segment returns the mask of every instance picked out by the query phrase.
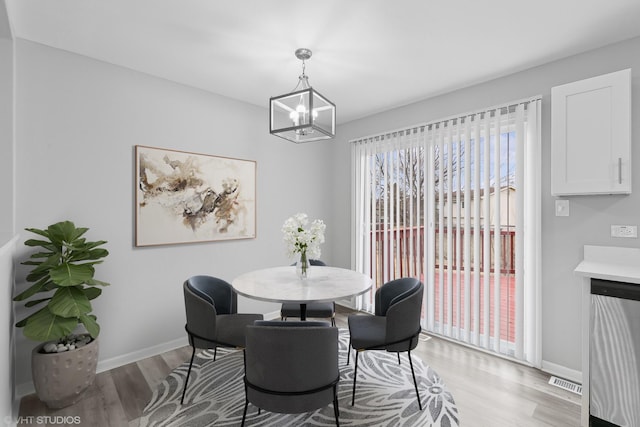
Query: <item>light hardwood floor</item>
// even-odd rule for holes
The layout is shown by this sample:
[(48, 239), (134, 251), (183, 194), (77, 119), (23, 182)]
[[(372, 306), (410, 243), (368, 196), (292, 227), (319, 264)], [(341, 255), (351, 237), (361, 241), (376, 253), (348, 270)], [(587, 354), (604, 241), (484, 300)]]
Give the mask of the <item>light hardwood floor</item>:
[[(435, 337), (420, 343), (415, 352), (424, 362), (434, 368), (453, 395), (459, 410), (460, 424), (464, 427), (547, 427), (568, 427), (580, 425), (580, 396), (548, 384), (549, 375), (535, 369)], [(191, 352), (190, 347), (184, 347), (98, 374), (95, 382), (83, 400), (70, 407), (58, 410), (50, 410), (33, 395), (26, 396), (21, 400), (19, 426), (36, 425), (60, 426), (60, 418), (50, 418), (51, 423), (41, 423), (47, 419), (37, 417), (75, 417), (69, 425), (93, 426), (138, 427), (138, 420), (154, 389), (173, 369), (189, 359)], [(336, 319), (337, 326), (346, 329), (348, 310), (339, 307)], [(82, 423), (73, 424), (77, 419)]]

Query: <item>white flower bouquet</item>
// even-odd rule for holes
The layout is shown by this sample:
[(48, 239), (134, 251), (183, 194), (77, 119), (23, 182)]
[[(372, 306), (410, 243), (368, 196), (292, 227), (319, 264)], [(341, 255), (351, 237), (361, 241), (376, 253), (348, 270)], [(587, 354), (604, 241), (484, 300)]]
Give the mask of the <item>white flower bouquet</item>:
[(318, 259), (321, 253), (320, 246), (324, 241), (324, 234), (326, 226), (322, 220), (315, 220), (310, 223), (307, 214), (302, 213), (298, 213), (285, 221), (282, 228), (284, 239), (289, 257), (293, 257), (299, 253), (301, 262), (308, 263), (308, 259)]

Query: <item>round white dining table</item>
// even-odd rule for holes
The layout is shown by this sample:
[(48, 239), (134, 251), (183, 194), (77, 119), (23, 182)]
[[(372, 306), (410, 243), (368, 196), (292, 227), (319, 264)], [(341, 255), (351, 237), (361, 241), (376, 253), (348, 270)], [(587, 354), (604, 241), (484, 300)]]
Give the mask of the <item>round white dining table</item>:
[(306, 320), (306, 304), (313, 302), (322, 302), (333, 301), (363, 294), (370, 290), (372, 285), (371, 278), (361, 273), (348, 269), (325, 266), (310, 266), (307, 279), (301, 279), (297, 276), (295, 266), (278, 267), (263, 269), (245, 273), (233, 279), (232, 286), (237, 293), (246, 297), (269, 302), (284, 302), (299, 303), (301, 307), (301, 320)]

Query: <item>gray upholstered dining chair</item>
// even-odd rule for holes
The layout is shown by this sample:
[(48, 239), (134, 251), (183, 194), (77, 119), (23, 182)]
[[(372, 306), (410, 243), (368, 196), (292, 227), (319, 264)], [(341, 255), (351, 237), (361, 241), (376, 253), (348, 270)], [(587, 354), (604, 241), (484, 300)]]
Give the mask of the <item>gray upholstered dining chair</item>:
[(262, 314), (237, 314), (237, 295), (229, 283), (221, 279), (204, 275), (197, 275), (189, 278), (183, 283), (183, 287), (186, 317), (186, 329), (190, 344), (193, 348), (187, 376), (185, 380), (181, 401), (183, 403), (196, 349), (214, 349), (214, 361), (217, 355), (217, 347), (243, 348), (245, 344), (245, 327), (257, 320), (263, 320)]
[(313, 411), (333, 403), (336, 425), (339, 426), (339, 412), (337, 396), (337, 386), (340, 374), (338, 364), (338, 329), (323, 321), (258, 321), (246, 328), (245, 369), (245, 404), (242, 422), (244, 426), (249, 403), (270, 412), (293, 414)]
[[(330, 318), (332, 326), (335, 326), (335, 302), (331, 301), (332, 302), (311, 302), (306, 304), (306, 318)], [(281, 310), (281, 320), (285, 320), (290, 317), (297, 318), (301, 317), (300, 303), (282, 303)], [(314, 259), (310, 259), (309, 262), (312, 266), (326, 266), (326, 263), (320, 260)]]
[[(386, 283), (375, 292), (375, 315), (349, 315), (348, 322), (350, 337), (350, 345), (356, 351), (352, 398), (352, 405), (354, 404), (359, 353), (366, 350), (384, 350), (398, 353), (398, 361), (400, 352), (407, 352), (420, 411), (422, 407), (411, 356), (411, 352), (417, 345), (421, 328), (420, 323), (424, 286), (420, 280), (413, 278), (400, 278)], [(348, 352), (347, 365), (349, 362), (350, 349)]]

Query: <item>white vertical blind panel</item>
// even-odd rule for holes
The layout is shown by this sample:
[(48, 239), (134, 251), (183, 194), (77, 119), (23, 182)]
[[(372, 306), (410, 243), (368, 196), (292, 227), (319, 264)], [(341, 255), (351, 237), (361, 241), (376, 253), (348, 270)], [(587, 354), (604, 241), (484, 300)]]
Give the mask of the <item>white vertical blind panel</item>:
[[(422, 193), (416, 185), (415, 207), (414, 222), (416, 225), (416, 242), (414, 246), (416, 263), (415, 264), (415, 276), (421, 278), (425, 281), (424, 271), (422, 267), (422, 261), (423, 257), (427, 253), (421, 251), (423, 245), (423, 241), (426, 236), (427, 229), (424, 223), (426, 219), (423, 215), (421, 202), (425, 197), (424, 189)], [(426, 176), (422, 171), (424, 170), (424, 164), (427, 157), (426, 154), (426, 150), (421, 149), (425, 136), (425, 132), (421, 131), (416, 142), (416, 147), (414, 150), (417, 160), (416, 173), (420, 174), (417, 178), (422, 180), (424, 187)]]
[[(366, 253), (366, 261), (372, 274), (372, 278), (375, 284), (378, 279), (377, 265), (376, 256), (378, 248), (377, 235), (377, 226), (376, 203), (375, 195), (376, 187), (374, 180), (375, 178), (373, 174), (375, 170), (374, 157), (376, 150), (376, 144), (372, 143), (367, 144), (367, 150), (366, 154), (367, 158), (366, 167), (367, 167), (366, 176), (369, 181), (368, 183), (370, 190), (368, 193), (367, 208), (366, 229), (362, 231), (369, 235), (371, 242), (370, 251)], [(371, 310), (373, 303), (373, 296), (375, 292), (373, 290), (367, 300), (366, 309)]]
[[(388, 280), (387, 274), (387, 253), (388, 249), (386, 245), (388, 228), (388, 190), (387, 185), (381, 185), (378, 191), (381, 193), (382, 200), (377, 202), (381, 205), (377, 209), (377, 226), (379, 228), (378, 237), (378, 251), (380, 255), (376, 254), (374, 255), (380, 257), (382, 267), (379, 280), (384, 283)], [(377, 153), (380, 157), (380, 171), (381, 175), (388, 173), (387, 162), (388, 158), (388, 154), (384, 152)]]
[[(360, 166), (363, 160), (360, 154), (359, 147), (360, 143), (353, 143), (350, 148), (351, 162), (351, 193), (355, 195), (351, 202), (351, 206), (352, 214), (350, 222), (352, 231), (361, 225), (355, 218), (362, 218), (362, 188), (361, 184), (362, 180), (362, 172)], [(361, 258), (362, 250), (361, 242), (363, 234), (359, 231), (351, 233), (350, 241), (353, 249), (351, 253), (351, 267), (357, 271), (362, 271)]]
[[(403, 273), (403, 276), (407, 276), (416, 277), (414, 244), (415, 232), (417, 224), (414, 221), (414, 206), (413, 199), (415, 195), (412, 184), (413, 180), (417, 178), (414, 171), (417, 159), (413, 148), (407, 147), (405, 149), (407, 158), (405, 161), (410, 169), (409, 170), (409, 174), (404, 184), (407, 189), (407, 193), (409, 197), (405, 199), (405, 223), (410, 225), (409, 226), (408, 230), (405, 225), (404, 238), (406, 243), (405, 248), (406, 269)], [(413, 141), (416, 137), (412, 136), (411, 140)]]
[[(352, 229), (358, 231), (352, 234), (352, 242), (354, 250), (352, 253), (351, 266), (357, 271), (365, 273), (369, 273), (369, 261), (368, 243), (370, 243), (370, 234), (368, 230), (369, 219), (367, 218), (369, 213), (368, 207), (370, 202), (368, 189), (369, 179), (368, 158), (367, 153), (368, 145), (361, 142), (354, 144), (351, 149), (353, 178), (352, 176), (352, 192), (356, 195), (355, 199), (352, 203), (352, 208), (357, 217), (352, 219)], [(354, 306), (361, 309), (363, 300), (369, 300), (365, 297), (363, 298), (356, 298)]]
[(462, 311), (461, 300), (462, 302), (461, 287), (462, 274), (461, 267), (462, 263), (461, 230), (461, 209), (462, 205), (461, 194), (461, 185), (462, 169), (463, 165), (462, 160), (461, 146), (460, 119), (458, 119), (455, 124), (454, 130), (453, 145), (455, 153), (454, 159), (457, 163), (457, 167), (453, 171), (455, 178), (453, 191), (455, 191), (455, 205), (456, 209), (454, 214), (455, 224), (455, 269), (451, 269), (455, 274), (455, 280), (454, 284), (455, 290), (456, 334), (456, 339), (462, 339)]
[(446, 246), (447, 266), (446, 270), (447, 274), (446, 286), (447, 292), (447, 303), (446, 310), (447, 314), (446, 321), (446, 325), (449, 335), (451, 337), (453, 321), (453, 259), (453, 214), (452, 191), (453, 184), (452, 179), (454, 174), (452, 165), (453, 161), (451, 128), (448, 122), (445, 131), (445, 147), (447, 156), (447, 173), (445, 178), (446, 182), (446, 199), (447, 205), (446, 237), (447, 241)]
[(413, 184), (420, 178), (416, 173), (417, 169), (415, 168), (419, 167), (420, 161), (416, 148), (410, 148), (409, 151), (410, 155), (410, 159), (409, 163), (411, 167), (410, 179), (407, 185), (410, 189), (409, 208), (409, 222), (411, 226), (409, 230), (410, 234), (410, 244), (408, 253), (410, 257), (409, 269), (409, 276), (421, 278), (418, 272), (416, 261), (418, 258), (416, 242), (419, 235), (420, 225), (418, 219), (420, 218), (416, 216), (416, 211), (419, 198), (419, 194)]
[(523, 236), (524, 212), (524, 199), (527, 188), (524, 181), (525, 161), (524, 155), (525, 145), (525, 132), (524, 128), (525, 104), (519, 104), (516, 110), (516, 122), (515, 126), (516, 140), (516, 160), (515, 189), (524, 189), (524, 191), (516, 191), (516, 203), (517, 207), (516, 211), (515, 228), (515, 278), (516, 282), (515, 289), (515, 345), (514, 356), (518, 359), (523, 359), (524, 353), (524, 275), (524, 240)]
[(359, 244), (354, 248), (357, 252), (354, 262), (352, 264), (356, 270), (364, 273), (368, 272), (366, 269), (368, 262), (368, 253), (369, 249), (366, 245), (368, 237), (368, 228), (370, 223), (369, 214), (370, 195), (368, 186), (369, 180), (369, 174), (367, 150), (368, 146), (363, 143), (358, 143), (354, 145), (354, 152), (357, 171), (358, 176), (356, 177), (357, 181), (356, 189), (357, 193), (357, 210), (360, 220), (356, 222), (354, 229), (358, 231), (356, 235)]
[[(383, 187), (383, 198), (384, 202), (383, 221), (383, 228), (384, 230), (382, 238), (383, 252), (383, 267), (384, 271), (383, 282), (387, 283), (390, 279), (389, 261), (388, 263), (390, 247), (389, 246), (389, 229), (391, 204), (390, 199), (393, 200), (392, 187), (386, 184)], [(389, 152), (383, 153), (384, 161), (385, 177), (390, 177), (391, 169), (389, 165), (391, 158), (391, 153)]]
[(500, 201), (501, 197), (501, 118), (501, 109), (497, 109), (494, 116), (495, 128), (494, 165), (494, 264), (494, 299), (493, 303), (494, 309), (494, 350), (500, 353), (501, 323), (501, 250), (501, 205)]
[(472, 287), (471, 278), (471, 191), (471, 182), (472, 162), (471, 158), (472, 154), (471, 149), (471, 122), (470, 117), (466, 117), (464, 125), (464, 215), (464, 244), (463, 242), (464, 260), (464, 328), (465, 334), (463, 338), (467, 342), (472, 342), (471, 337), (472, 324), (471, 323), (471, 303), (472, 305), (471, 292)]
[(434, 132), (429, 132), (425, 139), (424, 144), (426, 154), (425, 159), (424, 171), (426, 182), (427, 193), (424, 199), (424, 204), (423, 208), (426, 216), (426, 235), (424, 251), (425, 257), (425, 277), (427, 277), (428, 312), (427, 315), (427, 330), (436, 331), (435, 321), (436, 321), (435, 313), (436, 309), (435, 290), (437, 285), (435, 282), (435, 259), (436, 253), (435, 249), (436, 245), (435, 230), (435, 209), (432, 208), (436, 205), (435, 197), (433, 167), (435, 163), (435, 149), (436, 145)]
[(391, 188), (393, 204), (390, 210), (390, 232), (388, 237), (389, 239), (390, 257), (389, 261), (390, 267), (390, 275), (389, 280), (395, 280), (397, 277), (395, 260), (399, 259), (400, 251), (400, 245), (397, 239), (401, 204), (400, 195), (400, 183), (398, 182), (400, 178), (397, 172), (400, 167), (399, 150), (397, 132), (394, 138), (394, 147), (390, 165), (392, 170), (391, 181)]
[(490, 271), (491, 267), (490, 262), (491, 247), (490, 232), (491, 228), (490, 205), (490, 168), (491, 161), (490, 138), (490, 113), (484, 113), (483, 140), (483, 146), (484, 150), (483, 163), (483, 184), (482, 188), (483, 196), (484, 219), (483, 234), (483, 276), (484, 280), (483, 287), (483, 328), (484, 338), (483, 347), (489, 348), (491, 335), (490, 332)]
[(523, 307), (525, 328), (524, 345), (525, 360), (539, 368), (542, 364), (541, 341), (541, 286), (540, 281), (541, 261), (541, 220), (540, 216), (541, 196), (541, 100), (539, 99), (529, 104), (527, 111), (527, 122), (525, 138), (525, 152), (526, 166), (524, 179), (526, 188), (523, 211), (527, 213), (524, 220), (524, 280), (525, 306)]
[[(415, 277), (423, 278), (422, 279), (425, 283), (425, 277), (423, 273), (421, 253), (426, 255), (426, 252), (421, 252), (426, 231), (426, 227), (424, 225), (424, 220), (421, 221), (423, 210), (422, 212), (420, 200), (425, 198), (424, 191), (421, 195), (419, 190), (416, 185), (416, 190), (418, 193), (415, 198), (415, 211), (414, 223), (416, 224), (417, 230), (416, 242), (414, 248), (416, 252), (415, 257), (416, 261), (415, 266)], [(427, 176), (422, 172), (424, 169), (424, 164), (426, 157), (426, 150), (421, 150), (421, 149), (425, 135), (424, 131), (420, 131), (414, 152), (418, 160), (416, 170), (424, 180)]]
[(444, 287), (445, 276), (444, 259), (445, 250), (444, 229), (444, 160), (444, 137), (441, 125), (437, 130), (439, 163), (438, 174), (438, 212), (439, 216), (438, 221), (438, 235), (439, 245), (438, 256), (439, 258), (438, 263), (439, 267), (438, 282), (438, 333), (444, 333), (444, 309), (445, 305), (444, 294), (445, 296)]
[(480, 346), (481, 319), (480, 315), (481, 305), (480, 291), (481, 287), (481, 243), (482, 241), (481, 224), (481, 148), (480, 139), (482, 122), (479, 113), (474, 118), (473, 134), (474, 142), (474, 207), (474, 283), (474, 327), (475, 337), (473, 343)]
[(409, 168), (409, 176), (404, 183), (410, 197), (405, 200), (405, 223), (409, 225), (407, 237), (407, 227), (404, 228), (405, 238), (405, 259), (408, 255), (407, 263), (407, 271), (404, 272), (404, 275), (415, 277), (414, 258), (414, 251), (413, 247), (414, 237), (414, 229), (416, 225), (414, 222), (413, 213), (413, 198), (414, 194), (411, 184), (416, 177), (414, 174), (415, 163), (417, 160), (414, 155), (414, 149), (407, 147), (405, 150), (407, 159), (405, 161)]
[(418, 232), (418, 239), (416, 245), (416, 250), (423, 255), (416, 257), (416, 276), (422, 278), (425, 289), (423, 301), (423, 307), (429, 308), (426, 303), (428, 296), (428, 284), (430, 281), (426, 273), (424, 259), (428, 258), (431, 251), (427, 251), (426, 243), (428, 230), (427, 224), (428, 218), (426, 214), (427, 210), (424, 207), (424, 203), (426, 203), (428, 190), (427, 185), (426, 163), (429, 157), (426, 142), (426, 133), (424, 127), (419, 134), (420, 136), (416, 144), (416, 151), (419, 156), (422, 152), (421, 161), (416, 169), (420, 173), (423, 180), (424, 189), (421, 197), (416, 196), (416, 224), (421, 228), (421, 232)]
[[(367, 262), (370, 263), (370, 270), (372, 273), (372, 278), (375, 284), (379, 279), (379, 275), (377, 267), (377, 254), (380, 244), (378, 240), (378, 220), (376, 196), (376, 177), (375, 156), (378, 150), (378, 144), (374, 143), (368, 145), (368, 149), (367, 176), (369, 180), (370, 190), (368, 196), (368, 203), (367, 234), (370, 234), (371, 244), (370, 252), (367, 253)], [(367, 309), (372, 311), (375, 292), (372, 292), (367, 301)]]
[[(366, 186), (362, 189), (365, 194), (365, 203), (362, 209), (365, 215), (362, 231), (365, 241), (365, 246), (362, 251), (364, 259), (363, 260), (363, 271), (373, 271), (373, 279), (375, 279), (375, 270), (370, 270), (372, 266), (371, 251), (375, 251), (376, 246), (375, 235), (371, 233), (373, 221), (372, 211), (372, 207), (374, 203), (373, 194), (373, 189), (374, 185), (372, 181), (371, 153), (373, 148), (370, 144), (363, 146), (366, 158), (362, 165), (364, 169), (363, 174), (365, 180), (362, 185)], [(368, 248), (366, 245), (367, 241), (371, 244)]]
[(367, 160), (361, 154), (361, 150), (362, 144), (356, 143), (351, 146), (352, 174), (352, 193), (356, 195), (352, 203), (353, 209), (356, 217), (351, 219), (352, 229), (360, 228), (357, 233), (352, 233), (351, 239), (354, 250), (351, 259), (351, 266), (357, 271), (364, 271), (363, 267), (363, 253), (364, 245), (363, 241), (367, 233), (362, 233), (364, 227), (358, 222), (354, 218), (364, 218), (363, 209), (366, 201), (362, 196), (366, 194), (366, 189), (364, 186), (364, 177), (366, 176), (363, 170), (363, 163)]

